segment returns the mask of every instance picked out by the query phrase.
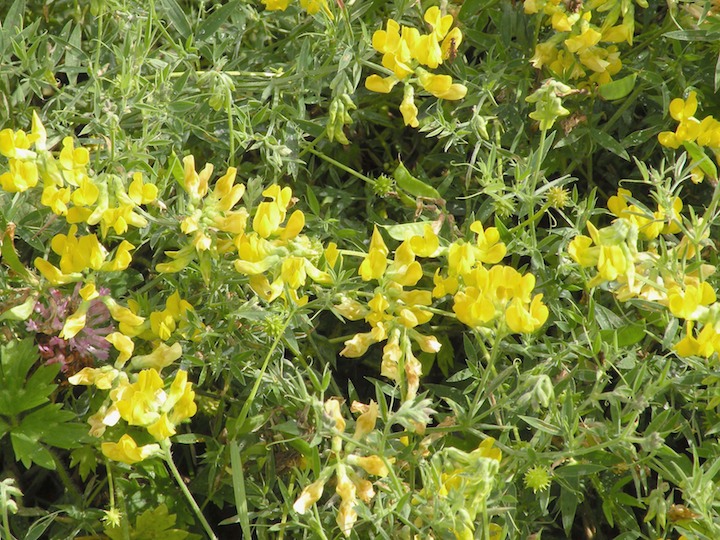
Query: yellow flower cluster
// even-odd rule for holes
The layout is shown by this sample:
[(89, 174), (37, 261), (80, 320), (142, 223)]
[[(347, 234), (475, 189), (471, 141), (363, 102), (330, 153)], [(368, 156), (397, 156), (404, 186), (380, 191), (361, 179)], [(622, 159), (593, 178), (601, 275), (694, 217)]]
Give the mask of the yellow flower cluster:
[(0, 154), (8, 158), (9, 171), (0, 175), (0, 184), (6, 192), (22, 192), (34, 187), (42, 180), (41, 204), (51, 209), (53, 213), (64, 216), (69, 223), (74, 224), (85, 222), (89, 225), (99, 225), (103, 238), (111, 228), (119, 235), (125, 234), (129, 226), (141, 228), (147, 225), (146, 218), (137, 213), (139, 207), (154, 201), (157, 195), (157, 186), (143, 182), (141, 172), (134, 173), (132, 181), (127, 188), (124, 180), (116, 175), (104, 175), (96, 178), (88, 167), (90, 156), (88, 149), (74, 146), (73, 137), (63, 138), (62, 149), (56, 158), (46, 147), (46, 131), (38, 116), (34, 112), (31, 134), (27, 135), (21, 130), (15, 131), (8, 129), (0, 130)]
[[(323, 254), (323, 249), (319, 242), (301, 234), (306, 222), (303, 212), (298, 209), (288, 216), (288, 210), (294, 202), (291, 188), (272, 185), (261, 193), (266, 199), (257, 206), (248, 229), (250, 214), (245, 207), (235, 207), (245, 194), (244, 184), (235, 184), (236, 169), (232, 167), (217, 181), (211, 192), (209, 185), (214, 167), (208, 163), (200, 173), (196, 173), (194, 158), (188, 155), (184, 160), (184, 187), (189, 197), (185, 217), (181, 218), (180, 229), (190, 240), (178, 250), (164, 252), (172, 260), (158, 264), (155, 269), (161, 273), (179, 272), (194, 260), (198, 258), (204, 279), (209, 280), (212, 260), (237, 253), (234, 268), (240, 273), (248, 276), (250, 286), (258, 296), (269, 302), (288, 293), (290, 300), (299, 304), (307, 303), (307, 296), (299, 296), (298, 290), (306, 284), (308, 277), (319, 284), (329, 284), (332, 280), (328, 273), (319, 269), (316, 264)], [(326, 256), (329, 266), (333, 263), (332, 257)]]
[[(471, 540), (476, 537), (474, 531), (477, 514), (484, 508), (495, 484), (502, 458), (502, 452), (494, 446), (495, 439), (488, 437), (473, 451), (467, 452), (451, 447), (446, 448), (434, 454), (430, 462), (430, 470), (423, 470), (424, 488), (416, 503), (420, 506), (419, 513), (427, 516), (429, 520), (439, 523), (446, 522), (457, 540)], [(501, 528), (493, 524), (487, 524), (491, 539), (500, 538)], [(439, 513), (443, 515), (445, 520), (431, 519)]]
[[(314, 282), (325, 285), (330, 284), (332, 280), (328, 273), (319, 269), (316, 265), (323, 253), (322, 247), (318, 241), (301, 234), (305, 224), (305, 218), (302, 210), (296, 210), (288, 217), (287, 212), (293, 202), (292, 191), (289, 187), (281, 188), (277, 185), (273, 185), (263, 191), (263, 196), (270, 200), (259, 203), (252, 222), (252, 231), (246, 231), (236, 236), (234, 243), (237, 249), (238, 258), (234, 264), (237, 271), (250, 277), (250, 287), (259, 296), (269, 302), (288, 293), (290, 300), (301, 305), (307, 302), (307, 296), (299, 297), (298, 290), (306, 284), (308, 276)], [(325, 257), (330, 267), (335, 262), (332, 257)]]
[[(511, 267), (496, 264), (506, 255), (506, 247), (499, 239), (499, 232), (493, 226), (485, 230), (480, 222), (476, 221), (469, 227), (477, 235), (474, 244), (459, 240), (450, 245), (447, 251), (447, 274), (443, 275), (439, 269), (435, 274), (433, 295), (436, 299), (452, 293), (454, 302), (453, 310), (460, 321), (473, 328), (486, 327), (504, 321), (511, 333), (533, 333), (545, 323), (549, 314), (547, 307), (542, 302), (542, 294), (532, 295), (536, 278), (531, 274), (521, 274)], [(492, 265), (488, 269), (485, 264)]]
[(710, 115), (699, 121), (695, 116), (698, 106), (697, 95), (695, 91), (691, 91), (686, 99), (676, 98), (671, 101), (669, 108), (670, 116), (679, 123), (674, 132), (666, 131), (662, 132), (657, 136), (660, 144), (669, 148), (676, 149), (684, 144), (691, 155), (691, 178), (694, 183), (701, 183), (708, 171), (715, 174), (714, 167), (708, 167), (704, 161), (709, 159), (704, 153), (703, 147), (708, 147), (715, 157), (716, 163), (720, 164), (720, 122)]
[(414, 328), (430, 321), (433, 313), (426, 308), (432, 304), (431, 291), (422, 289), (404, 290), (416, 285), (423, 276), (423, 270), (415, 256), (430, 257), (439, 249), (439, 239), (430, 226), (426, 225), (424, 236), (417, 235), (403, 242), (396, 250), (392, 262), (387, 259), (389, 251), (379, 232), (375, 226), (368, 253), (359, 267), (359, 274), (364, 281), (376, 281), (378, 284), (366, 306), (345, 296), (335, 310), (350, 321), (363, 319), (371, 325), (370, 332), (357, 334), (346, 342), (341, 355), (353, 358), (363, 356), (371, 344), (387, 340), (383, 353), (381, 374), (400, 384), (403, 389), (404, 399), (414, 399), (418, 388), (421, 371), (420, 361), (412, 354), (412, 340), (424, 351), (434, 353), (440, 350), (440, 343), (435, 337), (421, 334)]
[[(331, 20), (334, 20), (334, 15), (330, 10), (326, 0), (300, 0), (300, 7), (312, 15), (316, 14), (322, 10)], [(262, 2), (268, 11), (285, 11), (289, 5), (290, 0), (262, 0)]]
[[(423, 234), (411, 235), (396, 249), (392, 260), (388, 259), (389, 251), (376, 226), (368, 251), (357, 271), (364, 281), (377, 283), (366, 304), (345, 296), (333, 307), (337, 313), (349, 320), (363, 320), (370, 324), (371, 331), (357, 334), (345, 342), (341, 355), (353, 358), (362, 357), (372, 344), (386, 341), (383, 351), (381, 373), (401, 386), (404, 400), (413, 399), (418, 392), (421, 364), (413, 353), (413, 342), (425, 353), (437, 353), (441, 346), (436, 336), (420, 333), (416, 327), (431, 322), (433, 298), (441, 298), (449, 294), (454, 295), (453, 310), (458, 320), (471, 327), (485, 327), (504, 322), (511, 333), (530, 333), (536, 331), (546, 322), (549, 313), (542, 301), (542, 294), (531, 296), (536, 282), (532, 274), (521, 274), (511, 267), (496, 264), (505, 256), (506, 248), (499, 240), (499, 233), (494, 227), (484, 230), (480, 222), (474, 222), (470, 228), (477, 235), (474, 244), (460, 240), (441, 248), (439, 239), (430, 224), (425, 224)], [(425, 273), (417, 257), (436, 258), (443, 255), (447, 258), (447, 268), (435, 271), (433, 289), (405, 289), (417, 286)], [(494, 265), (487, 269), (484, 264)]]
[[(609, 283), (613, 292), (620, 301), (636, 298), (667, 308), (672, 315), (686, 321), (686, 336), (674, 346), (680, 356), (697, 355), (707, 357), (720, 350), (720, 308), (715, 291), (706, 280), (716, 271), (712, 265), (703, 264), (691, 271), (685, 270), (685, 261), (695, 256), (697, 249), (687, 235), (671, 246), (671, 237), (661, 244), (665, 252), (659, 253), (655, 244), (661, 235), (674, 235), (680, 233), (682, 202), (678, 196), (674, 198), (670, 209), (658, 208), (654, 213), (636, 204), (628, 204), (633, 194), (622, 188), (608, 201), (608, 207), (617, 218), (612, 225), (599, 230), (587, 222), (590, 237), (579, 235), (568, 245), (568, 254), (583, 268), (597, 268), (597, 274), (587, 283), (590, 288)], [(641, 250), (643, 240), (649, 243), (645, 250)]]
[[(555, 33), (546, 41), (537, 45), (531, 62), (536, 69), (547, 67), (552, 74), (567, 80), (587, 80), (592, 84), (602, 85), (611, 82), (613, 76), (619, 72), (622, 66), (619, 48), (614, 44), (625, 42), (632, 44), (634, 29), (634, 3), (617, 0), (592, 0), (588, 2), (552, 0), (524, 0), (524, 9), (526, 14), (542, 14), (545, 25), (552, 27)], [(644, 0), (637, 3), (643, 7), (648, 7)]]
[[(134, 383), (130, 383), (126, 373), (110, 368), (85, 368), (68, 380), (74, 385), (94, 385), (101, 389), (111, 389), (109, 399), (96, 414), (90, 417), (91, 435), (101, 437), (107, 428), (116, 425), (122, 419), (130, 426), (141, 426), (159, 443), (166, 444), (169, 438), (176, 433), (176, 425), (196, 414), (197, 408), (194, 400), (195, 394), (184, 370), (178, 370), (169, 388), (165, 391), (165, 383), (158, 370), (154, 368), (146, 369), (139, 372)], [(105, 442), (101, 444), (102, 453), (112, 460), (132, 464), (156, 454), (160, 449), (160, 445), (154, 444), (139, 446), (131, 435), (126, 433), (116, 442)]]
[(405, 125), (416, 127), (420, 124), (417, 118), (418, 110), (414, 102), (415, 89), (412, 83), (418, 83), (421, 88), (438, 98), (450, 100), (458, 100), (464, 98), (468, 90), (463, 84), (453, 83), (451, 76), (431, 73), (422, 66), (435, 70), (445, 61), (454, 59), (463, 37), (459, 27), (451, 28), (454, 20), (451, 15), (443, 15), (438, 7), (434, 6), (425, 11), (424, 20), (431, 26), (431, 33), (421, 34), (417, 28), (401, 26), (394, 19), (388, 19), (385, 30), (378, 30), (373, 34), (372, 43), (375, 50), (382, 54), (382, 65), (393, 73), (385, 78), (375, 74), (369, 76), (365, 82), (366, 88), (374, 92), (389, 93), (398, 82), (404, 81), (404, 97), (400, 106)]
[(200, 173), (196, 172), (194, 156), (187, 156), (183, 159), (184, 169), (183, 187), (189, 198), (186, 208), (187, 215), (181, 221), (181, 231), (191, 237), (188, 243), (178, 251), (168, 251), (164, 252), (173, 260), (170, 262), (158, 264), (156, 270), (162, 273), (177, 273), (199, 256), (202, 268), (207, 273), (209, 264), (207, 252), (216, 257), (232, 250), (232, 236), (244, 232), (249, 212), (245, 208), (233, 209), (245, 193), (245, 185), (235, 184), (236, 170), (233, 166), (216, 182), (211, 193), (209, 189), (209, 182), (214, 169), (213, 164), (207, 164)]
[(341, 531), (346, 537), (350, 535), (358, 516), (356, 508), (361, 502), (367, 504), (374, 498), (375, 492), (372, 482), (367, 479), (366, 475), (385, 477), (389, 474), (391, 461), (374, 454), (362, 456), (355, 452), (357, 442), (363, 442), (374, 431), (378, 415), (378, 405), (372, 400), (369, 405), (356, 402), (351, 407), (352, 412), (361, 412), (356, 421), (352, 440), (342, 444), (346, 428), (346, 421), (342, 415), (339, 400), (329, 399), (323, 404), (324, 413), (333, 424), (332, 449), (337, 462), (323, 469), (318, 480), (305, 487), (292, 506), (297, 513), (304, 514), (321, 498), (326, 482), (335, 474), (336, 482), (335, 492), (341, 498), (336, 520)]

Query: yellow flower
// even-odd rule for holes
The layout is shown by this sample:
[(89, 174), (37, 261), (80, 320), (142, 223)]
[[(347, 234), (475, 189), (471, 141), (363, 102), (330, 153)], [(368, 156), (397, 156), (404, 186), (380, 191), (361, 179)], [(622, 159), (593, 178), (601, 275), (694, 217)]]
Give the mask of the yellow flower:
[(358, 417), (356, 421), (355, 432), (352, 439), (359, 440), (361, 439), (366, 435), (374, 430), (378, 414), (378, 406), (375, 401), (371, 400), (369, 405), (367, 406), (367, 410)]
[(370, 248), (368, 254), (359, 267), (359, 273), (364, 281), (377, 280), (383, 276), (387, 267), (387, 258), (388, 250), (376, 225), (371, 239)]
[(157, 421), (159, 417), (158, 408), (165, 401), (166, 396), (163, 390), (163, 381), (156, 369), (147, 369), (140, 372), (136, 382), (122, 387), (118, 393), (115, 403), (121, 417), (131, 425), (137, 425), (146, 426)]
[(155, 444), (146, 445), (139, 447), (133, 438), (129, 434), (124, 434), (117, 443), (107, 442), (102, 443), (101, 448), (103, 454), (110, 459), (132, 465), (133, 464), (144, 460), (160, 451), (159, 445)]
[(187, 371), (179, 369), (168, 392), (167, 402), (163, 405), (163, 410), (168, 411), (171, 407), (170, 420), (176, 424), (195, 415), (197, 411), (197, 406), (194, 400), (196, 394), (192, 389), (192, 383), (188, 382), (187, 377)]
[(349, 477), (346, 471), (346, 466), (340, 462), (337, 467), (337, 479), (336, 492), (341, 498), (341, 503), (336, 517), (336, 521), (341, 531), (345, 536), (349, 536), (357, 519), (357, 513), (354, 509), (356, 498), (356, 486)]
[(63, 139), (63, 148), (60, 153), (59, 160), (60, 167), (65, 181), (74, 186), (78, 186), (81, 180), (85, 175), (86, 166), (89, 161), (89, 151), (84, 147), (75, 148), (73, 138), (68, 136)]
[(162, 441), (174, 435), (176, 432), (175, 426), (169, 420), (166, 413), (162, 413), (159, 419), (155, 422), (147, 426), (147, 431), (158, 441)]
[(347, 463), (361, 467), (366, 473), (382, 477), (388, 476), (389, 471), (383, 459), (376, 455), (367, 456), (363, 457), (352, 454), (347, 456)]
[(2, 189), (10, 193), (23, 192), (37, 185), (39, 176), (36, 163), (32, 161), (24, 161), (10, 158), (9, 163), (9, 171), (0, 175), (0, 185)]
[(687, 99), (677, 98), (673, 99), (670, 104), (669, 109), (670, 114), (673, 119), (681, 123), (688, 120), (694, 116), (697, 110), (698, 105), (697, 94), (695, 91), (691, 91), (688, 95)]
[(266, 7), (267, 11), (273, 11), (277, 10), (284, 11), (288, 8), (289, 0), (262, 0), (262, 2)]
[(458, 84), (453, 84), (452, 79), (449, 75), (442, 75), (432, 74), (421, 68), (417, 68), (416, 72), (419, 81), (425, 90), (429, 92), (436, 97), (451, 100), (455, 100), (462, 99), (467, 94), (467, 89), (464, 85)]
[(207, 195), (208, 187), (208, 183), (214, 169), (214, 165), (207, 163), (203, 170), (198, 174), (195, 169), (195, 163), (194, 156), (189, 155), (183, 158), (184, 168), (184, 188), (194, 202), (198, 202)]
[(340, 402), (335, 399), (328, 399), (324, 404), (324, 408), (325, 414), (335, 421), (335, 429), (341, 433), (345, 431), (346, 423), (341, 413), (340, 406)]
[(165, 343), (159, 343), (157, 347), (148, 355), (136, 356), (131, 361), (133, 367), (137, 369), (151, 369), (159, 371), (170, 365), (176, 360), (182, 356), (182, 346), (177, 342), (168, 347)]
[(452, 15), (445, 15), (443, 16), (440, 10), (436, 5), (427, 9), (424, 15), (424, 19), (428, 24), (432, 26), (433, 30), (432, 36), (438, 41), (442, 40), (445, 37), (453, 23), (453, 19)]
[(678, 286), (672, 287), (668, 292), (668, 306), (671, 312), (674, 316), (688, 320), (696, 320), (701, 312), (700, 307), (709, 305), (716, 301), (716, 294), (713, 288), (706, 282), (702, 282), (698, 286), (692, 285), (687, 285), (684, 291)]
[(113, 382), (118, 375), (118, 371), (108, 366), (104, 366), (101, 368), (96, 368), (86, 367), (84, 368), (74, 375), (68, 378), (68, 383), (75, 385), (83, 385), (88, 386), (93, 385), (100, 389), (109, 389), (113, 387)]
[(376, 74), (372, 74), (365, 79), (365, 86), (368, 90), (379, 93), (390, 93), (393, 88), (399, 81), (395, 76), (390, 76), (383, 78)]
[(692, 322), (688, 320), (686, 337), (676, 344), (674, 348), (678, 355), (682, 357), (693, 356), (700, 356), (708, 358), (716, 351), (720, 349), (720, 335), (715, 332), (713, 325), (709, 324), (705, 325), (699, 333), (697, 337), (694, 337)]
[(474, 221), (469, 229), (477, 234), (478, 259), (484, 263), (489, 264), (495, 264), (499, 262), (505, 257), (506, 251), (506, 247), (504, 243), (500, 241), (499, 231), (494, 227), (490, 227), (484, 231), (481, 221)]
[(542, 326), (548, 318), (549, 310), (542, 302), (542, 294), (538, 294), (533, 299), (530, 305), (526, 307), (519, 298), (515, 297), (508, 307), (505, 314), (506, 321), (511, 331), (515, 333), (530, 333), (534, 332)]
[(299, 514), (303, 514), (319, 500), (322, 495), (325, 481), (321, 479), (305, 487), (293, 505), (293, 509)]
[(414, 89), (412, 85), (406, 84), (404, 88), (404, 95), (403, 100), (400, 106), (400, 112), (402, 113), (405, 125), (408, 125), (412, 127), (419, 127), (419, 122), (417, 118), (418, 110), (414, 103)]
[(115, 363), (115, 368), (122, 368), (130, 357), (131, 357), (134, 349), (134, 343), (130, 337), (126, 336), (120, 332), (113, 332), (104, 338), (113, 345), (115, 349), (119, 351), (118, 357)]
[(132, 256), (130, 252), (136, 247), (126, 240), (123, 240), (116, 250), (115, 257), (110, 261), (106, 262), (101, 266), (101, 270), (107, 272), (111, 272), (124, 270), (129, 266), (132, 261)]
[(147, 204), (157, 199), (158, 189), (154, 184), (148, 183), (144, 183), (142, 177), (142, 173), (137, 172), (133, 174), (133, 180), (130, 185), (128, 190), (128, 194), (130, 198), (136, 205)]
[(83, 278), (82, 274), (77, 272), (69, 274), (65, 274), (56, 267), (47, 261), (38, 257), (34, 261), (34, 265), (40, 272), (44, 278), (54, 285), (61, 285), (82, 280)]

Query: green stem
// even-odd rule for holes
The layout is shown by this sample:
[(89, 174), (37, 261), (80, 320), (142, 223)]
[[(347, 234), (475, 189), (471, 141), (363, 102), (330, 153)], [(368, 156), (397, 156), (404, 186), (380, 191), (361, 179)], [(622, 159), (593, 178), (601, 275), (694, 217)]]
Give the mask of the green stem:
[(240, 412), (237, 419), (237, 426), (242, 426), (246, 419), (250, 408), (253, 402), (273, 354), (283, 336), (286, 329), (295, 313), (295, 305), (288, 316), (282, 328), (279, 332), (268, 351), (261, 367), (260, 372), (257, 377), (249, 395)]
[(47, 448), (52, 457), (56, 467), (56, 471), (64, 487), (78, 504), (83, 500), (83, 496), (73, 483), (64, 464), (58, 457), (55, 452)]
[(540, 219), (550, 207), (550, 203), (545, 203), (540, 209), (531, 216), (508, 231), (511, 235), (515, 233), (529, 225), (534, 223)]
[(184, 481), (173, 461), (171, 450), (171, 446), (169, 441), (163, 444), (165, 455), (165, 460), (172, 474), (194, 512), (201, 523), (208, 537), (213, 540), (217, 540), (217, 537), (214, 533)]
[(233, 167), (235, 159), (235, 137), (234, 130), (233, 107), (233, 103), (232, 92), (230, 88), (226, 88), (226, 110), (228, 118), (229, 142), (229, 165)]
[(339, 162), (321, 152), (318, 151), (308, 146), (305, 149), (314, 155), (322, 159), (346, 172), (364, 181), (370, 185), (374, 186), (376, 182), (372, 179)]

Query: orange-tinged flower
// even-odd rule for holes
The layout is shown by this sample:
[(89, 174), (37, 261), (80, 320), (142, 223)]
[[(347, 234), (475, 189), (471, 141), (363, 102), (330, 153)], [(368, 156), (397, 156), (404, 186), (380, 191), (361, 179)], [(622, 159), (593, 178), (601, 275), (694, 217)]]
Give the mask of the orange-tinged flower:
[(305, 487), (293, 505), (293, 509), (299, 514), (303, 514), (319, 500), (323, 492), (325, 481), (321, 479)]
[(363, 457), (352, 454), (346, 457), (347, 463), (361, 467), (366, 472), (373, 475), (383, 477), (387, 476), (389, 474), (389, 470), (386, 465), (384, 460), (380, 457), (376, 455), (364, 456)]

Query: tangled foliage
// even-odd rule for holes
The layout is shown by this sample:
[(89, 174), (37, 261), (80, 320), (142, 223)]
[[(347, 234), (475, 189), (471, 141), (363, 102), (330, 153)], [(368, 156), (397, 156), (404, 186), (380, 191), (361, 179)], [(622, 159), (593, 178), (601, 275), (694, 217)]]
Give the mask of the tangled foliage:
[(720, 350), (717, 255), (719, 125), (713, 99), (719, 85), (716, 41), (720, 20), (713, 5), (614, 1), (443, 2), (426, 4), (264, 0), (209, 3), (173, 0), (89, 2), (16, 0), (0, 10), (0, 321), (0, 456), (0, 538), (314, 538), (489, 539), (551, 537), (718, 538), (718, 365)]

